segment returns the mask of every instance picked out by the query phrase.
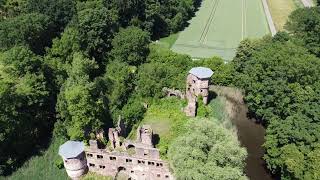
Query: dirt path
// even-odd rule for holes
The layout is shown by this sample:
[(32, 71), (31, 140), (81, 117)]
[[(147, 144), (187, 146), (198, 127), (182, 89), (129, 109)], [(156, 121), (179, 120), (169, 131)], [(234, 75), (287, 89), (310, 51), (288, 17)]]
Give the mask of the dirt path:
[(274, 179), (269, 172), (265, 167), (265, 163), (262, 158), (264, 154), (264, 149), (261, 147), (264, 142), (265, 131), (264, 127), (259, 124), (255, 123), (255, 119), (249, 119), (247, 116), (248, 110), (247, 106), (243, 102), (243, 97), (240, 91), (231, 88), (225, 87), (217, 87), (211, 87), (211, 89), (215, 91), (218, 95), (226, 98), (226, 107), (229, 114), (231, 118), (233, 123), (237, 128), (238, 133), (238, 137), (242, 145), (247, 148), (248, 156), (246, 162), (246, 174), (250, 180), (270, 180)]
[(274, 22), (271, 15), (269, 6), (266, 0), (262, 0), (262, 2), (264, 10), (268, 23), (270, 31), (272, 36), (274, 36), (277, 32)]

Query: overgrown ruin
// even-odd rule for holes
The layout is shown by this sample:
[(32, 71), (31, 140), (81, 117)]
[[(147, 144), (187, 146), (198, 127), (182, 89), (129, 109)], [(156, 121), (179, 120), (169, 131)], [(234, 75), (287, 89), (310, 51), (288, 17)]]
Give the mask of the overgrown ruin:
[[(77, 179), (82, 175), (86, 174), (87, 170), (103, 175), (108, 176), (116, 177), (119, 173), (123, 173), (127, 175), (128, 179), (137, 180), (170, 180), (174, 179), (169, 170), (169, 167), (167, 163), (160, 159), (160, 154), (158, 149), (154, 148), (153, 139), (153, 131), (149, 125), (143, 125), (137, 129), (137, 134), (136, 141), (125, 140), (121, 141), (120, 134), (121, 130), (119, 127), (109, 129), (109, 139), (110, 145), (105, 148), (99, 148), (96, 140), (89, 140), (89, 146), (85, 148), (80, 148), (76, 146), (73, 149), (69, 144), (74, 141), (69, 141), (60, 147), (59, 154), (63, 157), (65, 166), (68, 174), (72, 179)], [(70, 151), (76, 151), (73, 155), (65, 156)], [(64, 154), (60, 153), (60, 151), (68, 152)], [(65, 144), (69, 145), (66, 148)], [(78, 143), (82, 142), (75, 142)]]
[(213, 72), (211, 69), (203, 67), (195, 67), (197, 68), (192, 68), (189, 72), (186, 83), (186, 98), (188, 102), (187, 106), (184, 110), (187, 116), (195, 117), (196, 116), (197, 104), (199, 97), (201, 97), (203, 101), (203, 102), (206, 106), (208, 104), (209, 94), (209, 87), (210, 79), (213, 74)]
[[(107, 146), (103, 148), (99, 147), (97, 140), (90, 140), (88, 148), (81, 142), (69, 141), (60, 146), (59, 153), (62, 157), (64, 161), (64, 165), (69, 176), (73, 179), (78, 179), (89, 171), (97, 173), (102, 175), (116, 177), (121, 173), (127, 175), (128, 179), (135, 180), (170, 180), (175, 179), (169, 170), (169, 165), (164, 161), (160, 159), (160, 150), (154, 147), (153, 138), (153, 131), (149, 125), (144, 125), (138, 128), (135, 141), (132, 141), (122, 138), (126, 134), (124, 124), (119, 117), (117, 128), (108, 128), (108, 134), (109, 142)], [(213, 74), (212, 69), (201, 67), (191, 68), (187, 77), (186, 86), (186, 94), (181, 93), (179, 90), (164, 88), (163, 91), (169, 96), (176, 96), (182, 99), (186, 98), (188, 102), (187, 106), (184, 110), (187, 116), (196, 117), (197, 103), (201, 96), (204, 105), (208, 104), (209, 94), (209, 87), (210, 79)], [(101, 140), (104, 136), (102, 131), (97, 134), (97, 139)]]

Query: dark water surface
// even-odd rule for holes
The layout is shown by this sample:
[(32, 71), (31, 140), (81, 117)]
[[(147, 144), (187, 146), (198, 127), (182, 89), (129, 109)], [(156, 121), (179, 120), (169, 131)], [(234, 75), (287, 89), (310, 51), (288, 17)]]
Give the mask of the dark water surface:
[(266, 169), (264, 160), (262, 158), (264, 154), (264, 150), (262, 147), (264, 140), (265, 130), (263, 126), (257, 123), (256, 123), (254, 119), (250, 119), (247, 117), (248, 109), (245, 104), (241, 104), (234, 102), (228, 101), (233, 104), (235, 111), (236, 109), (236, 114), (232, 120), (233, 124), (237, 127), (239, 140), (243, 146), (247, 148), (248, 156), (246, 162), (246, 174), (250, 180), (272, 180), (276, 178), (272, 177), (270, 172)]

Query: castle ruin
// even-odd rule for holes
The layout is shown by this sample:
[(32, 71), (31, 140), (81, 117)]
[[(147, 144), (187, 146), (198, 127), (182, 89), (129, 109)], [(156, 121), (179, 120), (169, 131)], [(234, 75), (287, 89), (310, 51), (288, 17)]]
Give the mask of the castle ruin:
[(195, 67), (197, 68), (192, 68), (189, 72), (186, 83), (186, 96), (188, 103), (187, 107), (184, 110), (187, 116), (195, 117), (196, 115), (198, 97), (202, 97), (203, 102), (206, 106), (208, 104), (209, 92), (209, 87), (210, 79), (213, 74), (213, 72), (211, 69), (203, 67)]
[[(154, 148), (153, 139), (153, 132), (150, 126), (144, 125), (137, 129), (137, 138), (134, 142), (127, 140), (121, 141), (119, 137), (119, 128), (109, 128), (109, 141), (111, 145), (106, 148), (100, 149), (96, 140), (89, 140), (89, 146), (85, 148), (71, 147), (65, 147), (63, 144), (60, 148), (65, 154), (60, 154), (65, 159), (64, 155), (76, 150), (77, 153), (72, 153), (72, 159), (74, 164), (78, 164), (77, 168), (66, 163), (65, 165), (68, 175), (73, 179), (77, 179), (82, 175), (86, 174), (86, 169), (92, 172), (107, 176), (117, 177), (118, 173), (124, 173), (132, 180), (170, 180), (174, 179), (169, 170), (168, 164), (164, 161), (160, 159), (160, 154), (158, 149)], [(68, 144), (74, 141), (69, 141), (64, 144)]]
[[(97, 173), (102, 175), (116, 177), (119, 173), (123, 173), (127, 175), (130, 180), (170, 180), (175, 179), (169, 170), (169, 165), (164, 161), (160, 159), (160, 153), (158, 149), (154, 147), (153, 138), (153, 131), (149, 125), (143, 125), (137, 129), (136, 141), (124, 140), (120, 138), (126, 134), (124, 124), (119, 117), (118, 126), (115, 128), (109, 128), (108, 132), (109, 144), (106, 148), (99, 148), (97, 140), (90, 140), (87, 148), (82, 142), (68, 141), (59, 147), (59, 154), (63, 159), (67, 173), (71, 179), (78, 179), (89, 171)], [(213, 74), (212, 69), (201, 67), (191, 68), (187, 77), (186, 86), (186, 95), (177, 90), (165, 88), (164, 91), (169, 96), (177, 96), (183, 99), (186, 98), (188, 102), (187, 106), (184, 110), (187, 116), (196, 116), (197, 105), (199, 98), (197, 97), (202, 97), (202, 101), (206, 105), (208, 104), (210, 79)], [(103, 139), (103, 131), (97, 134), (98, 139)]]

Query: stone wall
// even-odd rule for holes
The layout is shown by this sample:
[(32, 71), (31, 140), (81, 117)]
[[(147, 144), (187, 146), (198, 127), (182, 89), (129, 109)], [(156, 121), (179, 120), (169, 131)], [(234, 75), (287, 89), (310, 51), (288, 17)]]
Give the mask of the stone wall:
[(187, 77), (186, 86), (186, 99), (188, 100), (188, 104), (184, 111), (185, 111), (187, 116), (191, 116), (192, 117), (196, 116), (197, 102), (199, 96), (201, 96), (203, 98), (203, 102), (206, 106), (208, 104), (209, 90), (209, 79), (200, 79), (194, 75), (193, 74), (189, 74)]
[(131, 179), (142, 180), (152, 180), (156, 179), (161, 180), (170, 180), (174, 179), (169, 170), (168, 164), (160, 159), (159, 158), (159, 151), (155, 148), (131, 147), (138, 151), (144, 152), (140, 153), (135, 152), (131, 156), (127, 151), (123, 152), (109, 151), (106, 149), (99, 149), (94, 146), (89, 146), (85, 151), (86, 153), (89, 171), (95, 172), (103, 175), (115, 177), (120, 171), (126, 173)]
[(64, 166), (67, 172), (68, 176), (72, 179), (80, 179), (78, 178), (85, 174), (86, 174), (88, 170), (87, 165), (87, 161), (85, 155), (85, 153), (84, 152), (75, 157), (76, 158), (63, 159), (64, 163)]

